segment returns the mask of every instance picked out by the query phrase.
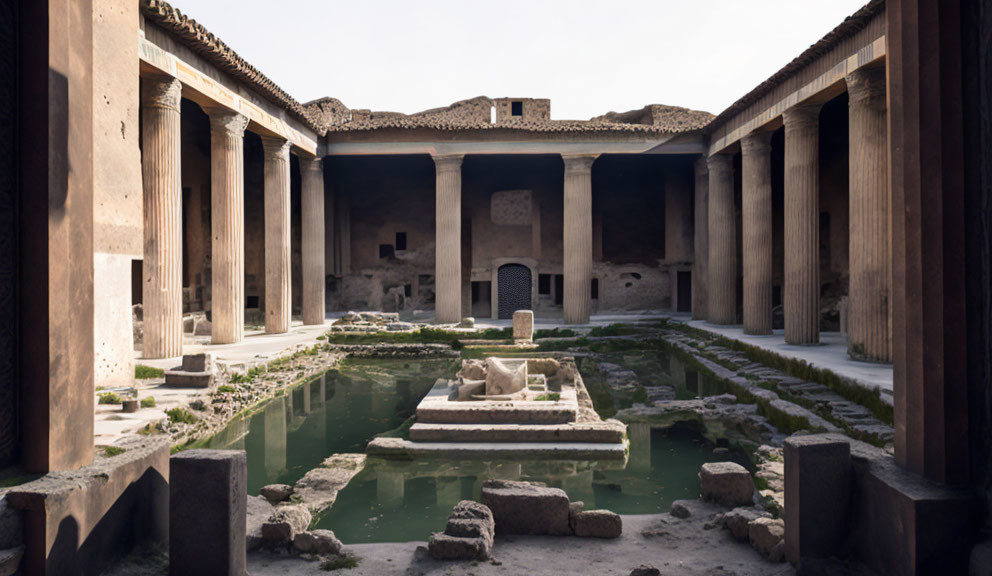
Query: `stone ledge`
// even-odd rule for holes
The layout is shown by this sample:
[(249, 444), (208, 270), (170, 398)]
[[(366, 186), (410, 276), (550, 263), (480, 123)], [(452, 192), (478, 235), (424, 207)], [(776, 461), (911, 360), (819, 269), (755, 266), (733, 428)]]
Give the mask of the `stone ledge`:
[(497, 442), (575, 442), (598, 443), (622, 443), (627, 428), (623, 425), (615, 422), (589, 423), (573, 423), (557, 425), (485, 424), (454, 424), (422, 423), (418, 422), (410, 428), (410, 440), (418, 442), (474, 442), (478, 443)]
[(464, 460), (481, 459), (544, 460), (625, 460), (627, 455), (627, 443), (542, 443), (532, 442), (504, 443), (460, 442), (413, 442), (396, 438), (377, 438), (368, 444), (366, 451), (369, 456), (377, 456), (389, 459), (427, 458)]

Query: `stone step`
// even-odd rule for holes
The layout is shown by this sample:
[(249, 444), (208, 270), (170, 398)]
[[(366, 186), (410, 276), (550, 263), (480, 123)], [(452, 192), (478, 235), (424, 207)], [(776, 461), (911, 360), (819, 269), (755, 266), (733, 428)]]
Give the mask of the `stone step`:
[(366, 447), (366, 453), (370, 456), (405, 459), (414, 458), (429, 458), (459, 460), (498, 459), (531, 460), (624, 460), (626, 455), (627, 442), (611, 443), (560, 442), (554, 443), (516, 442), (506, 443), (484, 442), (417, 442), (395, 438), (376, 438)]
[(446, 424), (417, 422), (410, 428), (410, 440), (418, 442), (575, 442), (600, 443), (619, 443), (623, 441), (625, 428), (622, 424), (601, 422), (595, 423), (551, 425), (542, 424), (532, 425), (510, 424)]

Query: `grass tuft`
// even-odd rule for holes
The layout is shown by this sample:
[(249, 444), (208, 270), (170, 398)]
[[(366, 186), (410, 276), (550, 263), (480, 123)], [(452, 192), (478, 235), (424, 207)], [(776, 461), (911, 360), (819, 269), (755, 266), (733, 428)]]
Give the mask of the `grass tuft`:
[(326, 571), (334, 571), (342, 569), (351, 569), (358, 566), (358, 559), (353, 555), (348, 553), (344, 553), (323, 561), (320, 565), (321, 570)]
[(98, 396), (98, 403), (102, 405), (119, 405), (123, 403), (123, 399), (116, 394), (111, 392), (106, 392), (108, 393), (103, 393)]
[(166, 414), (172, 423), (183, 423), (190, 424), (197, 421), (197, 417), (184, 408), (179, 407), (166, 410)]
[(140, 406), (143, 408), (151, 408), (156, 406), (156, 402), (154, 397), (149, 396), (140, 400)]
[(147, 379), (164, 377), (164, 370), (140, 364), (136, 364), (135, 367), (135, 379)]

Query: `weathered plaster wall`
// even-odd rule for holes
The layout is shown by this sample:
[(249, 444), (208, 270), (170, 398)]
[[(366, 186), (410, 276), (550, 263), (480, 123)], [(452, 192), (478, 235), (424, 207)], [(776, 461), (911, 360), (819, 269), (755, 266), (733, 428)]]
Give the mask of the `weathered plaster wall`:
[(93, 0), (93, 67), (100, 72), (93, 75), (93, 138), (94, 236), (93, 243), (94, 318), (94, 382), (96, 386), (130, 385), (134, 375), (131, 278), (133, 260), (143, 258), (142, 181), (139, 144), (139, 79), (135, 45), (139, 22), (137, 3), (125, 0)]

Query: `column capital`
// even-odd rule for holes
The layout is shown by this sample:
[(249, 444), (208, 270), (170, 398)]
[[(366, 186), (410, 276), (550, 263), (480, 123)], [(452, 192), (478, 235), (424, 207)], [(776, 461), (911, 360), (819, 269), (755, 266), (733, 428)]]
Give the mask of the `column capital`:
[(786, 131), (796, 128), (805, 128), (818, 126), (819, 118), (819, 113), (823, 104), (813, 103), (804, 103), (793, 106), (782, 113)]
[(707, 157), (707, 167), (710, 172), (727, 171), (731, 171), (733, 166), (732, 163), (732, 157), (728, 154), (715, 154)]
[(221, 108), (207, 109), (211, 130), (229, 134), (236, 137), (243, 137), (246, 128), (248, 124), (248, 118), (240, 113)]
[(261, 136), (265, 160), (276, 159), (281, 159), (288, 160), (291, 143), (286, 139), (281, 137)]
[(706, 155), (701, 155), (694, 160), (694, 171), (696, 176), (703, 176), (708, 174), (708, 164)]
[(322, 157), (309, 158), (300, 156), (299, 160), (301, 171), (309, 171), (318, 172), (322, 170)]
[(867, 101), (880, 102), (884, 107), (886, 96), (886, 72), (884, 67), (862, 67), (850, 73), (845, 77), (849, 98), (849, 105)]
[(150, 107), (167, 109), (176, 111), (180, 111), (181, 91), (182, 85), (178, 79), (170, 77), (143, 78), (141, 93), (141, 105), (145, 107)]
[(447, 155), (432, 155), (432, 158), (435, 164), (437, 172), (458, 171), (460, 170), (464, 157), (464, 155), (458, 154), (451, 154)]
[(770, 154), (771, 150), (771, 140), (772, 132), (766, 131), (756, 131), (748, 134), (741, 139), (741, 145), (742, 153), (750, 155), (753, 154)]
[(564, 163), (566, 172), (576, 173), (579, 172), (591, 172), (591, 168), (594, 161), (598, 158), (599, 154), (561, 154)]

